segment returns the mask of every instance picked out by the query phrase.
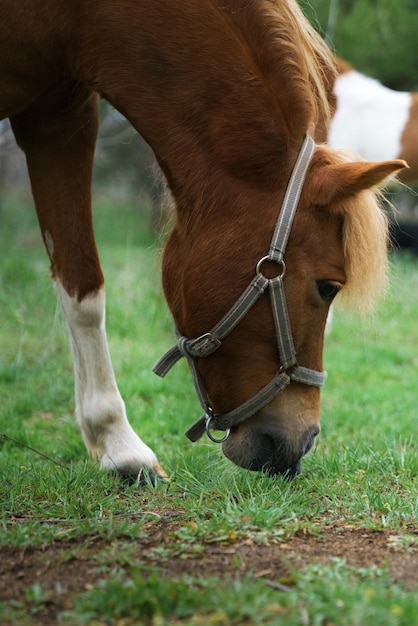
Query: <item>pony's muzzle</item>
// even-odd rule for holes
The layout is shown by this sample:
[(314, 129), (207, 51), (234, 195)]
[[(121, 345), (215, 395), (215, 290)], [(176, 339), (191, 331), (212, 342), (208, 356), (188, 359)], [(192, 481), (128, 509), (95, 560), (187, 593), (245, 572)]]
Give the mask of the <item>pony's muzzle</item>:
[(253, 430), (244, 434), (237, 429), (232, 430), (231, 435), (222, 445), (225, 456), (240, 467), (254, 471), (262, 471), (272, 475), (282, 474), (292, 478), (301, 472), (301, 458), (311, 449), (320, 430), (318, 425), (313, 425), (303, 431), (298, 438), (290, 437), (280, 430)]

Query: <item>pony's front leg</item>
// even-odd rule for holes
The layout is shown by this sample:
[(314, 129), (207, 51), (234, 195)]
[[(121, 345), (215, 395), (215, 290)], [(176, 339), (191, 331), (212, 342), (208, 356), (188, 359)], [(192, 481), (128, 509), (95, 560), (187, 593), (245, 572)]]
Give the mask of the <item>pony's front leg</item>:
[(110, 357), (105, 329), (105, 299), (103, 279), (94, 238), (91, 211), (91, 177), (94, 149), (97, 132), (97, 99), (78, 85), (73, 85), (67, 92), (59, 89), (52, 91), (32, 105), (30, 109), (15, 116), (11, 120), (17, 141), (25, 152), (42, 235), (50, 258), (52, 275), (69, 329), (75, 374), (76, 402), (76, 415), (87, 448), (92, 455), (100, 459), (101, 468), (134, 478), (141, 476), (144, 469), (154, 476), (166, 477), (154, 453), (137, 435), (128, 422), (124, 403), (118, 390)]
[(80, 301), (74, 296), (70, 296), (59, 279), (55, 279), (56, 288), (69, 329), (75, 376), (76, 402), (76, 411), (79, 424), (86, 446), (90, 453), (101, 460), (101, 469), (115, 471), (125, 476), (136, 477), (141, 473), (142, 468), (147, 468), (156, 475), (166, 476), (158, 463), (154, 453), (134, 432), (128, 421), (123, 400), (118, 389), (111, 361), (105, 329), (105, 292), (103, 286)]

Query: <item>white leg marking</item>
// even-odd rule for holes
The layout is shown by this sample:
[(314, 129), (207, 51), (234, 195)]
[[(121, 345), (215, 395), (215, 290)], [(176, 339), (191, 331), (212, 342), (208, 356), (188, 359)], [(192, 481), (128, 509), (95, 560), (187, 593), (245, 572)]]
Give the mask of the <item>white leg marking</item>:
[(154, 470), (158, 475), (164, 475), (153, 452), (137, 435), (128, 422), (124, 403), (118, 389), (111, 361), (105, 330), (105, 293), (103, 288), (93, 295), (87, 297), (80, 302), (74, 297), (70, 297), (60, 282), (56, 280), (56, 288), (69, 329), (75, 376), (76, 408), (77, 419), (88, 451), (94, 456), (101, 459), (101, 468), (131, 475), (138, 475), (144, 467)]

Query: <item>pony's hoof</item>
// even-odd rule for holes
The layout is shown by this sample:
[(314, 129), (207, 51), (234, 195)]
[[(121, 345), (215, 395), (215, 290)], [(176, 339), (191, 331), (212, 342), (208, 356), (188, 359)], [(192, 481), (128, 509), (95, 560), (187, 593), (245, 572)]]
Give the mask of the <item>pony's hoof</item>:
[(150, 485), (155, 486), (159, 484), (169, 482), (169, 477), (158, 463), (151, 468), (148, 467), (142, 468), (138, 471), (132, 471), (132, 468), (119, 468), (117, 474), (123, 482), (129, 485), (134, 485), (145, 486)]

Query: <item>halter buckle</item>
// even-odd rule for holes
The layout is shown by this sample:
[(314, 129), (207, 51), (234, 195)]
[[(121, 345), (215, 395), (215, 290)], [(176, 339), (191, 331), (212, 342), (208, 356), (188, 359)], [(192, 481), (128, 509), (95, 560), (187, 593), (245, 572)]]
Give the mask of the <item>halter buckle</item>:
[(197, 357), (203, 357), (213, 353), (220, 347), (221, 341), (211, 333), (208, 332), (192, 340), (188, 340), (186, 344), (186, 352), (192, 356)]

